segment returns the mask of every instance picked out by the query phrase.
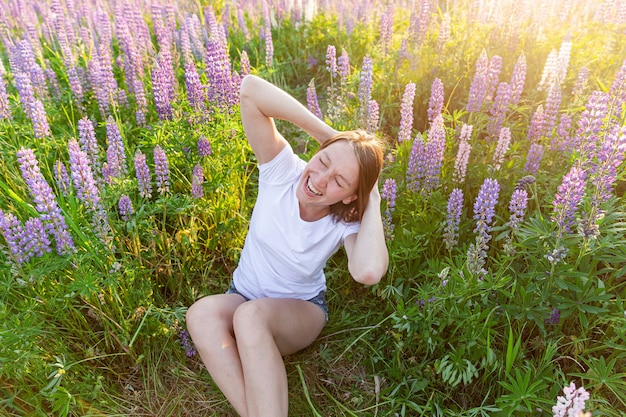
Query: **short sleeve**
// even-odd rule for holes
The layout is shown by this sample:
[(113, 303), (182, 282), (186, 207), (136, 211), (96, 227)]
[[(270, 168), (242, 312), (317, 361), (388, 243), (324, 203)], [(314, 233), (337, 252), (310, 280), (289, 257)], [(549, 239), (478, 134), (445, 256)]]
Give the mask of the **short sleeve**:
[(360, 229), (360, 223), (358, 222), (349, 222), (351, 223), (346, 223), (346, 225), (342, 238), (342, 245), (345, 241), (345, 240), (349, 235), (358, 233)]
[(274, 184), (289, 183), (293, 182), (294, 177), (299, 177), (306, 163), (293, 153), (293, 149), (287, 144), (271, 161), (258, 165), (259, 173), (259, 180), (261, 183)]

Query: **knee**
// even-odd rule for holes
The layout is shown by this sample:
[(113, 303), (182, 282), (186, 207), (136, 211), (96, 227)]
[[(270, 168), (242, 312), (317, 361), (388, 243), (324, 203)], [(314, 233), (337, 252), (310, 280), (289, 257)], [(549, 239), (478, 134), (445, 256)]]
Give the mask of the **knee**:
[(204, 337), (211, 335), (215, 331), (222, 321), (220, 318), (221, 314), (217, 304), (208, 296), (197, 301), (188, 308), (186, 315), (186, 322), (187, 328), (194, 341), (201, 335)]
[(197, 326), (199, 321), (202, 321), (205, 316), (206, 310), (204, 304), (206, 304), (203, 299), (197, 301), (192, 305), (188, 309), (186, 313), (186, 322), (187, 326), (190, 331)]
[(266, 315), (266, 311), (262, 308), (262, 304), (254, 300), (241, 304), (235, 312), (233, 318), (233, 329), (238, 342), (253, 343), (267, 336), (271, 336), (271, 333)]

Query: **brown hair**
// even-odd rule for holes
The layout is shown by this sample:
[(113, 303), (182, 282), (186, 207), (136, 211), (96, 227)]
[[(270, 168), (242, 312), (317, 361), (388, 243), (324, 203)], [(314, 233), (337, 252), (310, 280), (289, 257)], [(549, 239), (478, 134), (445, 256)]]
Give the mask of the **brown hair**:
[(319, 150), (323, 149), (335, 142), (342, 140), (348, 141), (351, 145), (359, 164), (359, 179), (356, 191), (357, 198), (348, 204), (345, 204), (341, 201), (330, 206), (330, 213), (335, 220), (343, 220), (347, 222), (360, 221), (362, 217), (369, 200), (369, 195), (379, 176), (382, 169), (383, 161), (383, 147), (381, 142), (373, 135), (363, 130), (358, 130), (341, 132), (324, 142)]

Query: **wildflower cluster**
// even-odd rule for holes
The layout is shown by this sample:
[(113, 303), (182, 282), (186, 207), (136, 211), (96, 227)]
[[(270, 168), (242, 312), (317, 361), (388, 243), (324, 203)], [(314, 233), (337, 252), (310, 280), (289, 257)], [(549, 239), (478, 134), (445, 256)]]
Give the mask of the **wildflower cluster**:
[(563, 396), (558, 396), (556, 405), (551, 409), (554, 414), (554, 417), (563, 417), (580, 416), (584, 410), (586, 401), (590, 398), (589, 393), (582, 387), (577, 388), (574, 382), (571, 383), (563, 388)]

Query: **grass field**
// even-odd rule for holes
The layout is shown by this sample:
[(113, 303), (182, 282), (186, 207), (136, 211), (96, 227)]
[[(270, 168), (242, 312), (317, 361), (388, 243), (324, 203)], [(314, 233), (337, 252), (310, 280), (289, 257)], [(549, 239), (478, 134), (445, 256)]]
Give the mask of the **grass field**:
[[(376, 133), (388, 145), (380, 184), (391, 267), (378, 285), (366, 288), (350, 279), (344, 252), (338, 252), (326, 265), (330, 321), (314, 345), (285, 359), (290, 387), (290, 416), (575, 416), (582, 412), (613, 417), (626, 415), (626, 175), (626, 3), (608, 0), (552, 0), (277, 1), (230, 0), (185, 2), (74, 0), (7, 0), (0, 4), (0, 384), (0, 416), (156, 416), (235, 415), (211, 380), (188, 339), (184, 320), (187, 307), (201, 296), (225, 291), (238, 259), (256, 194), (257, 164), (244, 136), (239, 115), (238, 87), (245, 74), (254, 73), (287, 90), (338, 130), (362, 127)], [(316, 150), (316, 142), (288, 123), (278, 121), (279, 129), (305, 159)]]

